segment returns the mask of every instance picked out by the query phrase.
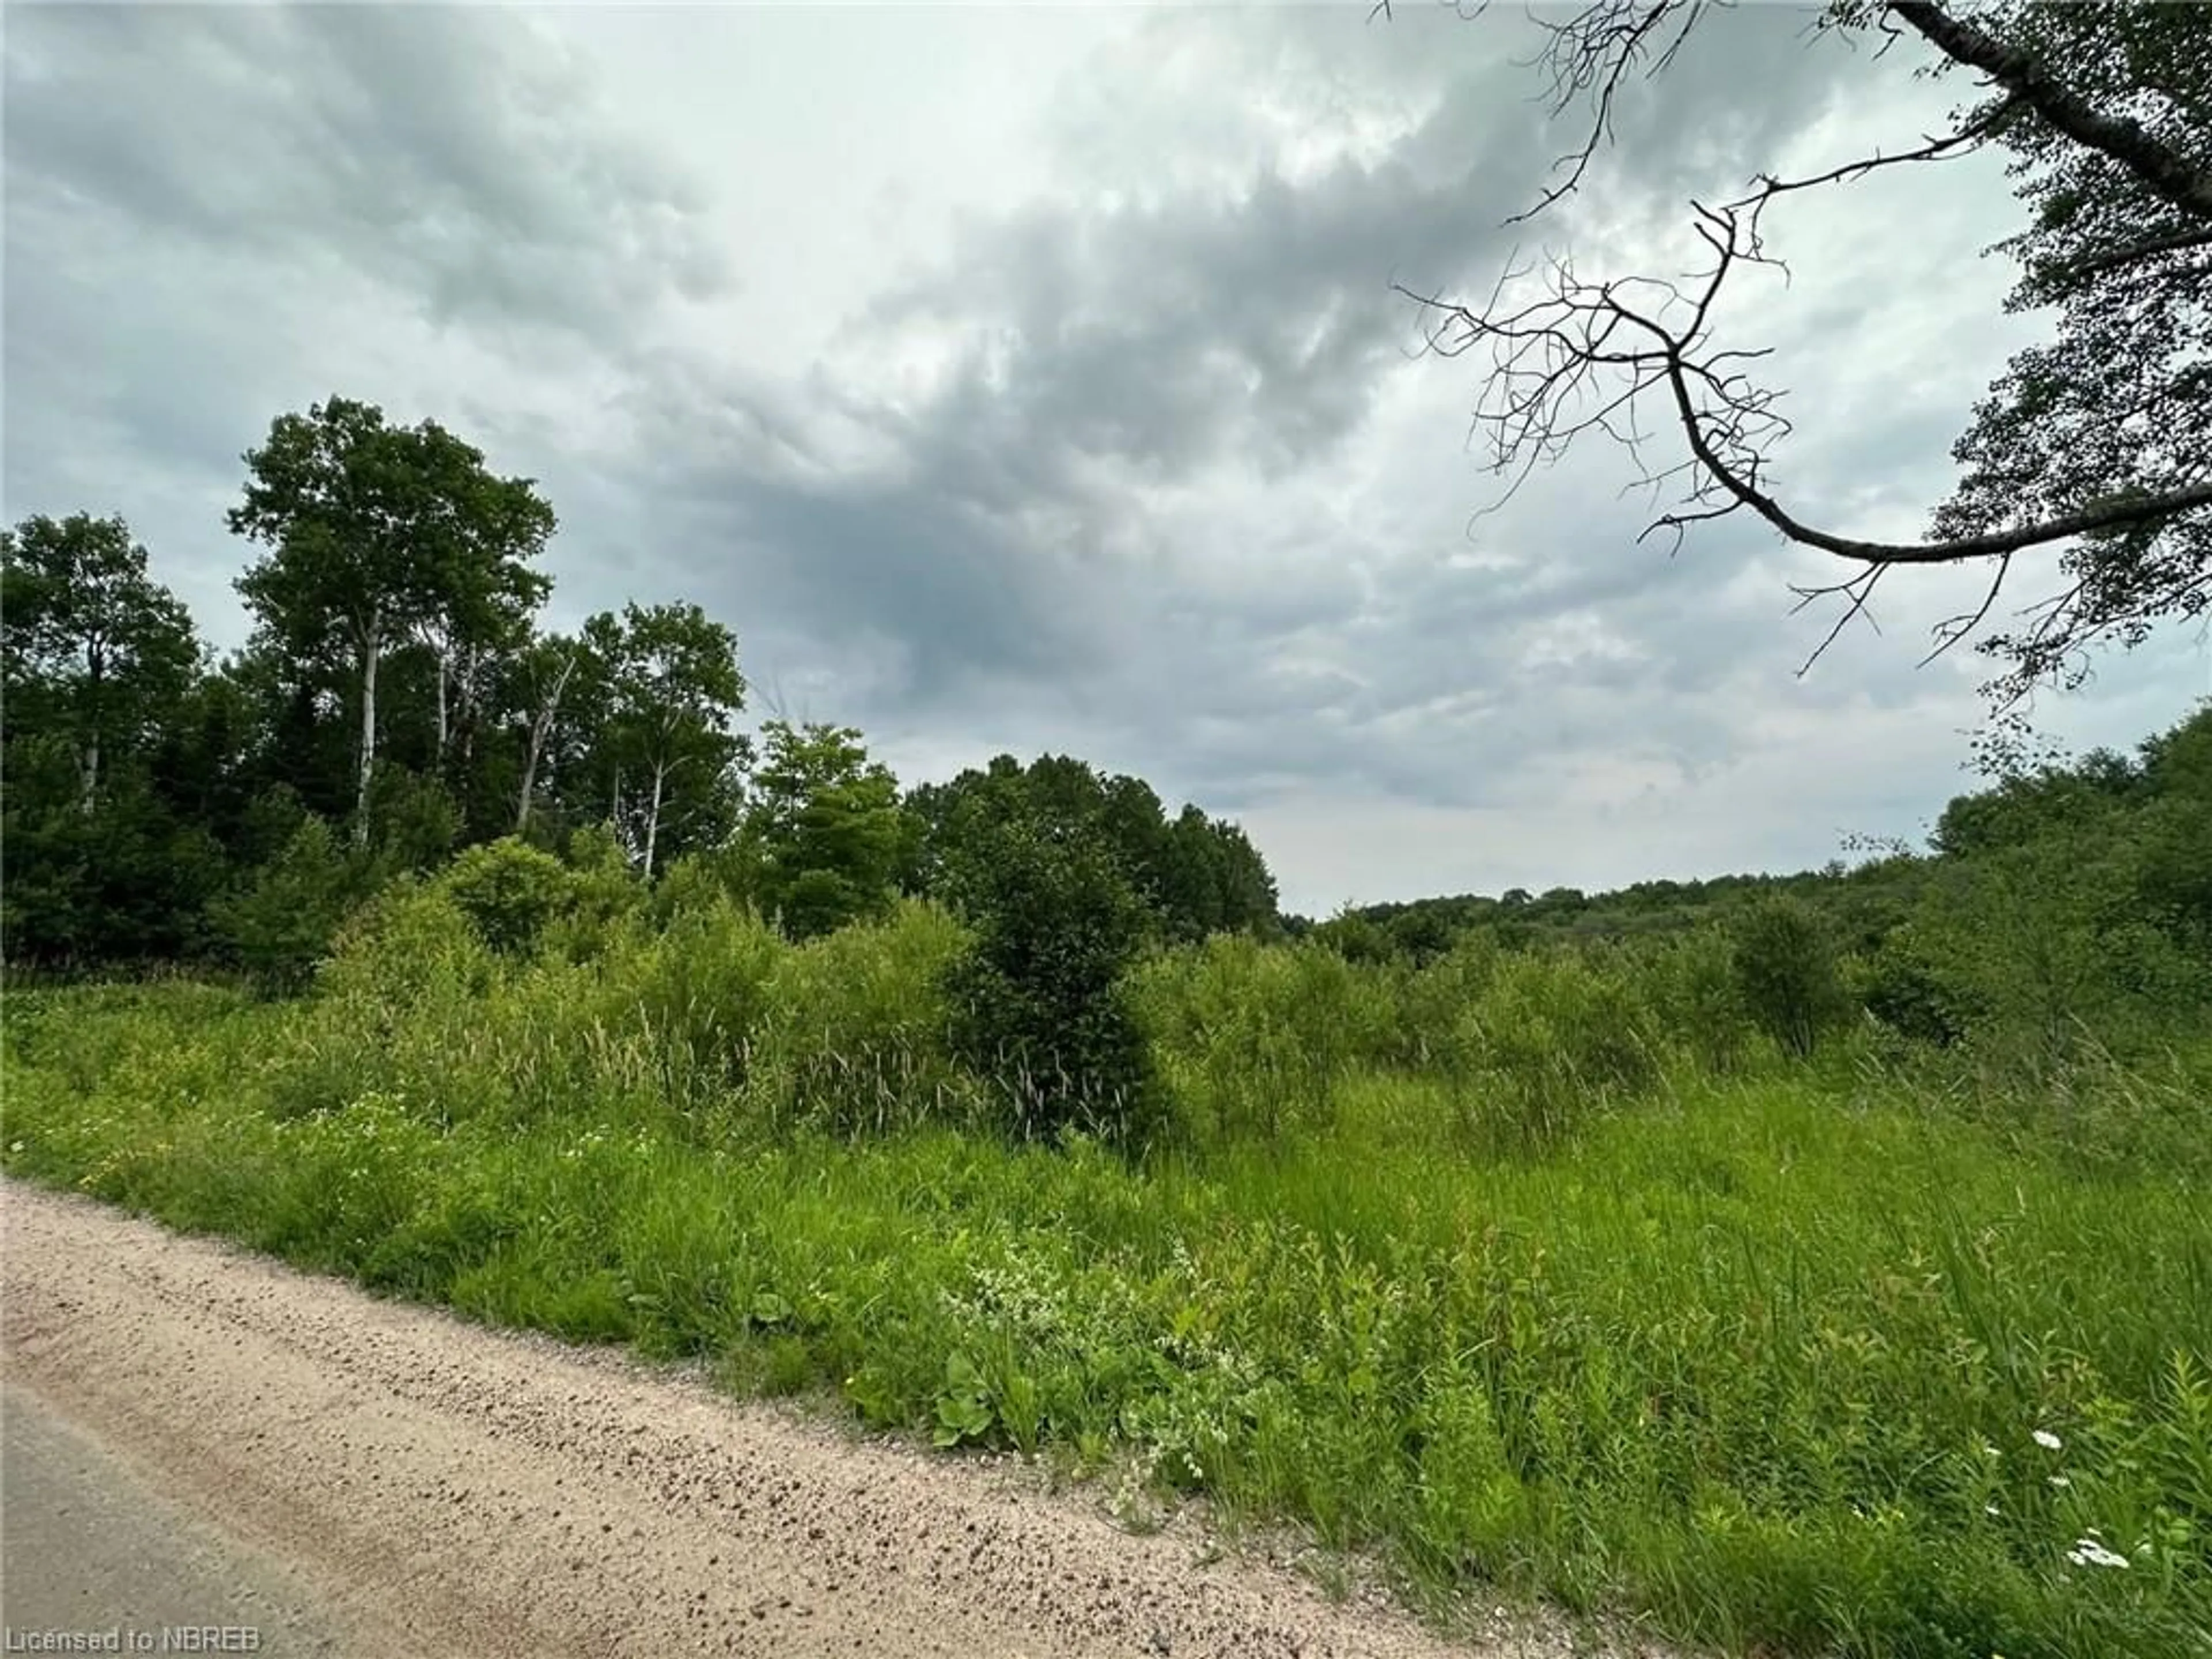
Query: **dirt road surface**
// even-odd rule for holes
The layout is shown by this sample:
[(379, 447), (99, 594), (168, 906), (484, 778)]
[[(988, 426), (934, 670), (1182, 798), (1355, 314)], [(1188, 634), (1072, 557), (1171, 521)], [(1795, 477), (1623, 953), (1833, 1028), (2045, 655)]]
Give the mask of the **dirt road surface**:
[(1301, 1577), (1233, 1554), (1216, 1560), (1186, 1528), (1131, 1537), (1089, 1497), (1048, 1494), (1032, 1477), (853, 1438), (775, 1408), (733, 1401), (686, 1375), (398, 1305), (76, 1199), (0, 1180), (0, 1364), (7, 1455), (0, 1474), (0, 1617), (10, 1632), (138, 1631), (185, 1625), (249, 1631), (260, 1654), (362, 1659), (730, 1655), (882, 1659), (1556, 1659), (1571, 1647), (1561, 1631), (1503, 1617), (1478, 1638), (1448, 1643), (1370, 1598), (1334, 1602)]

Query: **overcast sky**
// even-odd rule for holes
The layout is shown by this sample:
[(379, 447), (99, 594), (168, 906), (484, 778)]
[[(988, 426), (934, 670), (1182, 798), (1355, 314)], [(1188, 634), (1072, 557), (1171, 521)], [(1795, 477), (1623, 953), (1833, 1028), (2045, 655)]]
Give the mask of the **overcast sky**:
[[(1499, 489), (1466, 440), (1480, 363), (1421, 356), (1419, 318), (1389, 285), (1480, 298), (1516, 248), (1574, 246), (1586, 274), (1690, 270), (1687, 197), (1738, 194), (1755, 168), (1813, 170), (1931, 131), (1966, 88), (1914, 79), (1920, 57), (1806, 36), (1810, 13), (1761, 4), (1710, 17), (1668, 77), (1632, 97), (1586, 194), (1535, 224), (1507, 229), (1573, 135), (1545, 118), (1536, 30), (1517, 6), (1472, 22), (1413, 2), (1370, 24), (1364, 0), (1290, 8), (9, 6), (5, 22), (5, 515), (122, 513), (217, 645), (245, 635), (231, 582), (247, 555), (222, 523), (271, 418), (337, 393), (453, 427), (502, 471), (536, 477), (559, 514), (551, 626), (626, 601), (696, 600), (738, 630), (757, 708), (857, 725), (907, 781), (944, 776), (999, 753), (1069, 752), (1243, 822), (1276, 870), (1287, 908), (1820, 865), (1854, 830), (1915, 835), (1959, 789), (1985, 662), (1966, 653), (1917, 671), (1930, 622), (1959, 606), (1957, 577), (1903, 581), (1802, 681), (1831, 613), (1790, 617), (1791, 580), (1838, 574), (1746, 521), (1696, 534), (1676, 558), (1633, 540), (1647, 514), (1625, 456), (1593, 443), (1472, 525)], [(1978, 157), (1800, 198), (1769, 227), (1794, 276), (1745, 284), (1727, 313), (1729, 343), (1768, 347), (1797, 426), (1775, 474), (1799, 514), (1847, 532), (1913, 538), (1954, 476), (1947, 452), (1992, 374), (2040, 325), (1998, 313), (2011, 268), (1977, 254), (2017, 223), (2000, 161)], [(2130, 746), (2212, 691), (2202, 635), (2177, 629), (2039, 712), (2070, 744)]]

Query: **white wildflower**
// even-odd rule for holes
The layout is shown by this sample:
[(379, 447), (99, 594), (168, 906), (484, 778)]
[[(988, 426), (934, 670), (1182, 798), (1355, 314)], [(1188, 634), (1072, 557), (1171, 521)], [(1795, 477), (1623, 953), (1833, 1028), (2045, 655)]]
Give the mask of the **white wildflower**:
[(2056, 1488), (2070, 1488), (2070, 1478), (2062, 1474), (2047, 1476), (2048, 1484)]
[(2032, 1437), (2037, 1445), (2049, 1450), (2057, 1450), (2062, 1449), (2063, 1442), (2056, 1434), (2044, 1429), (2038, 1429), (2033, 1431)]
[(2067, 1553), (2067, 1559), (2075, 1565), (2126, 1569), (2131, 1565), (2126, 1557), (2110, 1549), (2094, 1535), (2087, 1535), (2077, 1540), (2075, 1546)]
[(2001, 1512), (1997, 1505), (1993, 1502), (1989, 1502), (1984, 1504), (1984, 1511), (1987, 1516), (1993, 1517), (2001, 1517)]

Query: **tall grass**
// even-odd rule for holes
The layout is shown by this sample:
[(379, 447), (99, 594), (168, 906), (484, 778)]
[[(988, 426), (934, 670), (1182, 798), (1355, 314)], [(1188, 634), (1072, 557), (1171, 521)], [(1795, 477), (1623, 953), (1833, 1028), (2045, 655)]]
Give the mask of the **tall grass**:
[(926, 906), (797, 947), (716, 897), (530, 955), (495, 952), (435, 888), (396, 895), (353, 930), (310, 1000), (270, 1005), (191, 983), (11, 994), (6, 1008), (4, 1167), (483, 1318), (719, 1361), (738, 1387), (832, 1395), (867, 1423), (1105, 1466), (1120, 1457), (1243, 1516), (1296, 1518), (1332, 1544), (1381, 1553), (1423, 1595), (1470, 1585), (1644, 1614), (1668, 1632), (1732, 1650), (1920, 1656), (2203, 1655), (2212, 1620), (2212, 1220), (2204, 1200), (2205, 1060), (2075, 1071), (2063, 1098), (2021, 1097), (1997, 1075), (1855, 1036), (1790, 1064), (1730, 1006), (1711, 944), (1517, 957), (1470, 945), (1417, 972), (1224, 940), (1147, 961), (1129, 989), (1176, 1109), (1179, 1135), (1139, 1161), (1086, 1141), (1024, 1147), (988, 1133), (982, 1088), (953, 1060), (940, 982), (963, 930)]

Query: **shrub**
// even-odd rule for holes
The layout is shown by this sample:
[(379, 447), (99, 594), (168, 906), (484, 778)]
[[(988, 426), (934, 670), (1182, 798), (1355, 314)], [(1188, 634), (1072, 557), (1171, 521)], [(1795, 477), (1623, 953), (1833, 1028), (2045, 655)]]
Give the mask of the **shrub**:
[(461, 832), (461, 813), (449, 792), (438, 780), (420, 775), (403, 766), (380, 763), (372, 779), (369, 814), (378, 874), (427, 873), (444, 863)]
[(734, 848), (684, 853), (665, 867), (651, 890), (648, 909), (656, 926), (665, 927), (677, 916), (687, 911), (711, 908), (722, 899), (746, 899), (750, 891), (740, 853)]
[(1753, 1030), (1741, 992), (1734, 945), (1727, 933), (1717, 927), (1704, 927), (1644, 946), (1640, 965), (1651, 989), (1653, 1003), (1674, 1045), (1705, 1070), (1719, 1074), (1733, 1071), (1740, 1063)]
[(890, 1132), (932, 1121), (961, 1121), (970, 1116), (975, 1087), (954, 1061), (945, 981), (969, 945), (967, 933), (946, 911), (924, 902), (908, 900), (881, 922), (851, 925), (780, 954), (766, 994), (772, 1012), (757, 1028), (751, 1048), (747, 1101), (777, 1130), (801, 1125), (848, 1136)]
[(1336, 1087), (1374, 1042), (1380, 998), (1374, 981), (1324, 944), (1263, 946), (1248, 936), (1219, 934), (1199, 945), (1162, 953), (1144, 965), (1132, 980), (1132, 1004), (1180, 1103), (1216, 1133), (1275, 1135), (1294, 1121), (1322, 1122), (1330, 1118)]
[(1853, 996), (1875, 1019), (1902, 1036), (1942, 1048), (1958, 1043), (1979, 1016), (1984, 1005), (1971, 987), (1947, 974), (1930, 956), (1911, 923), (1897, 927), (1870, 956), (1854, 959), (1849, 965), (1848, 984)]
[(1756, 902), (1735, 920), (1731, 931), (1735, 983), (1745, 1010), (1759, 1029), (1801, 1057), (1810, 1054), (1822, 1034), (1844, 1021), (1849, 1009), (1833, 939), (1821, 915), (1802, 900), (1776, 896)]
[(437, 881), (492, 948), (511, 955), (526, 955), (534, 949), (546, 925), (571, 903), (572, 885), (568, 872), (557, 859), (511, 837), (467, 848)]
[(644, 896), (644, 887), (634, 874), (627, 854), (611, 826), (595, 825), (576, 830), (569, 838), (565, 860), (571, 872), (570, 903), (546, 930), (546, 946), (574, 962), (592, 959), (619, 934), (618, 923), (635, 911)]
[(351, 865), (324, 819), (310, 816), (302, 820), (274, 860), (263, 868), (246, 891), (210, 906), (216, 930), (246, 970), (265, 991), (283, 993), (303, 987), (330, 948), (337, 928), (357, 894)]
[(388, 1030), (395, 1020), (425, 1006), (450, 1011), (465, 1020), (467, 1003), (486, 992), (495, 976), (489, 949), (448, 892), (403, 878), (356, 912), (339, 930), (321, 979), (322, 990)]
[(1660, 1039), (1656, 1018), (1620, 961), (1559, 950), (1538, 950), (1502, 959), (1481, 1000), (1466, 1012), (1455, 1031), (1463, 1073), (1472, 1074), (1479, 1097), (1465, 1120), (1480, 1140), (1500, 1150), (1533, 1150), (1550, 1145), (1573, 1129), (1589, 1108), (1647, 1089), (1659, 1079)]
[(774, 986), (790, 948), (756, 912), (722, 893), (678, 911), (658, 933), (635, 920), (621, 928), (602, 963), (598, 1023), (603, 1029), (637, 1024), (657, 1062), (664, 1096), (678, 1106), (720, 1105), (747, 1080), (751, 1046), (775, 1003)]
[(1127, 1004), (1121, 981), (1144, 936), (1147, 914), (1118, 866), (1101, 846), (1016, 818), (993, 824), (955, 881), (957, 900), (975, 931), (973, 947), (946, 970), (956, 1051), (991, 1085), (1006, 1127), (1021, 1138), (1054, 1138), (1069, 1130), (1096, 1133), (1131, 1146), (1150, 1142), (1163, 1130), (1162, 1100), (1143, 1036)]
[(1372, 1035), (1374, 1057), (1385, 1064), (1419, 1073), (1437, 1075), (1454, 1085), (1466, 1082), (1478, 1058), (1466, 1038), (1468, 1018), (1492, 981), (1507, 956), (1492, 930), (1480, 929), (1463, 932), (1443, 956), (1419, 968), (1395, 967), (1386, 980), (1393, 1014)]

